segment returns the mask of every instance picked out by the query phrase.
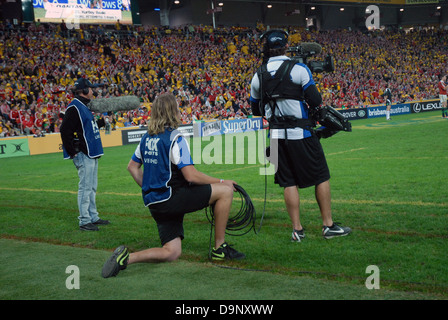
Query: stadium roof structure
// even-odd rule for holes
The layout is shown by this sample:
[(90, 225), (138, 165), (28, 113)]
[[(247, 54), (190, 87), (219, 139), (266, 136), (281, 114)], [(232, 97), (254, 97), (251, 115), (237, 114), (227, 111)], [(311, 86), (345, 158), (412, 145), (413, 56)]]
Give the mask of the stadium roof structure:
[[(215, 6), (219, 3), (234, 2), (260, 3), (261, 4), (263, 3), (275, 5), (276, 4), (316, 4), (320, 2), (340, 2), (342, 1), (334, 0), (315, 1), (313, 0), (213, 0)], [(138, 0), (140, 12), (152, 11), (157, 8), (160, 8), (162, 2), (166, 2), (170, 5), (174, 6), (174, 0)], [(179, 0), (177, 5), (175, 6), (182, 7), (184, 2), (185, 4), (186, 0)], [(364, 2), (361, 0), (347, 0), (349, 1)], [(384, 1), (395, 1), (393, 0), (383, 0)], [(371, 0), (377, 2), (381, 0)], [(207, 0), (211, 2), (212, 0)], [(395, 0), (400, 1), (402, 0)]]
[[(337, 0), (208, 0), (209, 2), (214, 1), (215, 6), (219, 3), (233, 2), (264, 3), (273, 5), (278, 4), (286, 4), (329, 5), (334, 5), (343, 4), (347, 5), (372, 4), (378, 4), (396, 6), (398, 5), (403, 6), (425, 5), (438, 4), (448, 4), (448, 0), (347, 0), (343, 1)], [(161, 3), (165, 2), (169, 5), (173, 6), (182, 7), (187, 0), (178, 0), (179, 4), (174, 4), (175, 0), (138, 0), (140, 12), (145, 12), (152, 11), (157, 8), (160, 8)]]

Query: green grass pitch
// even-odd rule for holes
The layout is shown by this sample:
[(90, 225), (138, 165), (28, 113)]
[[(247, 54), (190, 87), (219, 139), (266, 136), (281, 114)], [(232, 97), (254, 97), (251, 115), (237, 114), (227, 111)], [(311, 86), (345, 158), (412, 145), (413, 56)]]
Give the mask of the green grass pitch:
[[(243, 236), (228, 236), (227, 240), (248, 256), (244, 261), (215, 265), (208, 261), (210, 225), (203, 211), (187, 215), (185, 219), (185, 237), (181, 259), (173, 263), (132, 265), (115, 278), (101, 279), (101, 267), (114, 248), (124, 243), (133, 251), (160, 245), (155, 223), (142, 202), (140, 190), (125, 168), (137, 145), (107, 148), (99, 166), (98, 208), (102, 218), (111, 220), (111, 224), (96, 232), (80, 232), (77, 225), (77, 172), (71, 161), (64, 161), (61, 154), (49, 154), (0, 160), (0, 260), (0, 299), (130, 299), (211, 300), (232, 299), (271, 300), (338, 299), (448, 299), (448, 257), (446, 253), (448, 233), (447, 154), (448, 121), (441, 118), (440, 111), (391, 117), (391, 122), (382, 118), (352, 121), (353, 133), (341, 133), (322, 141), (331, 173), (333, 219), (354, 229), (352, 235), (339, 239), (324, 240), (321, 235), (321, 220), (313, 188), (301, 189), (301, 219), (306, 231), (306, 239), (301, 243), (292, 243), (290, 221), (284, 206), (282, 189), (273, 183), (273, 176), (267, 176), (267, 196), (265, 216), (259, 233), (251, 232)], [(243, 163), (232, 164), (225, 161), (226, 149), (212, 148), (213, 139), (199, 141), (194, 138), (189, 142), (202, 157), (198, 169), (210, 175), (236, 181), (250, 194), (257, 213), (257, 228), (263, 211), (265, 192), (265, 177), (259, 174), (264, 165), (251, 161), (251, 154), (245, 154)], [(379, 289), (367, 289), (366, 281), (370, 274), (365, 271), (372, 265), (379, 269)], [(79, 267), (79, 289), (67, 289), (68, 266)], [(206, 163), (205, 155), (220, 159), (223, 164)], [(235, 150), (235, 158), (241, 152), (252, 147)], [(235, 205), (240, 203), (236, 194)]]

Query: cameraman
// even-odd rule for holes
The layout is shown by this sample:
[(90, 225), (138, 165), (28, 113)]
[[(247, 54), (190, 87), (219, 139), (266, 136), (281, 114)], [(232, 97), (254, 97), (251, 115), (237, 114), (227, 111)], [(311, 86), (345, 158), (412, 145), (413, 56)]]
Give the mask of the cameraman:
[[(264, 60), (262, 66), (253, 77), (251, 84), (251, 106), (253, 114), (257, 116), (265, 116), (269, 122), (271, 147), (278, 146), (278, 150), (270, 150), (278, 153), (278, 160), (276, 164), (275, 183), (284, 188), (284, 196), (286, 207), (293, 226), (292, 241), (300, 242), (305, 236), (299, 217), (299, 195), (298, 188), (306, 188), (315, 185), (315, 196), (320, 209), (323, 222), (322, 233), (323, 237), (327, 239), (339, 236), (345, 236), (351, 232), (351, 228), (338, 225), (333, 222), (331, 210), (330, 174), (322, 147), (318, 138), (313, 132), (314, 121), (309, 118), (309, 112), (321, 105), (322, 99), (316, 87), (309, 68), (303, 63), (286, 62), (285, 66), (289, 65), (289, 68), (282, 67), (283, 62), (292, 60), (285, 55), (288, 47), (288, 34), (282, 30), (271, 30), (262, 35)], [(286, 75), (280, 78), (274, 78), (278, 70)]]

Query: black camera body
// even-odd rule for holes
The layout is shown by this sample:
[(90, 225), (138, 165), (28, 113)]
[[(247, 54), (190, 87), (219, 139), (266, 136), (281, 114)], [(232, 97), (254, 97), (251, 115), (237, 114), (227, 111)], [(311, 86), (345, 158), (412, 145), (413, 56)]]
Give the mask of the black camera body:
[(312, 119), (316, 121), (321, 127), (315, 129), (316, 135), (320, 138), (327, 138), (341, 131), (350, 132), (352, 131), (352, 127), (350, 122), (339, 112), (333, 108), (329, 106), (322, 106), (318, 107), (310, 112)]
[(308, 59), (316, 54), (320, 53), (322, 50), (321, 46), (315, 43), (305, 43), (302, 45), (288, 48), (287, 52), (291, 53), (291, 59), (304, 64), (309, 68), (311, 72), (319, 73), (324, 72), (334, 72), (334, 60), (331, 55), (327, 55), (324, 61), (312, 60), (308, 62)]

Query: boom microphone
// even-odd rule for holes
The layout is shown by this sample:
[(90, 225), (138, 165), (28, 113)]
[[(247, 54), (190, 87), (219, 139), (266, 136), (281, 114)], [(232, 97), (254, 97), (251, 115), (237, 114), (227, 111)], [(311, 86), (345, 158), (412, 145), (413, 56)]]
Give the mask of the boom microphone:
[(317, 43), (307, 42), (302, 42), (301, 45), (302, 49), (304, 53), (307, 53), (312, 55), (321, 53), (322, 51), (322, 46)]
[(102, 98), (94, 99), (89, 102), (87, 106), (91, 111), (96, 112), (102, 113), (124, 111), (136, 109), (140, 107), (140, 99), (136, 96), (118, 96), (120, 97)]

